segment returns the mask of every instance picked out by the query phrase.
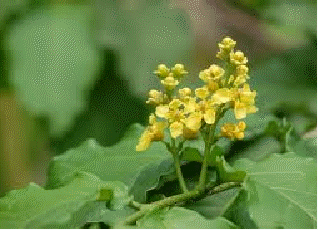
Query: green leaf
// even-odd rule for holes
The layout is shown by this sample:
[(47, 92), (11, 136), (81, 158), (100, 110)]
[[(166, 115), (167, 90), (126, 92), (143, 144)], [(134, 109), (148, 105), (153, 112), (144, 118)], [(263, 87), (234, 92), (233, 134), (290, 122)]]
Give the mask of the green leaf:
[(313, 137), (309, 138), (303, 139), (295, 143), (294, 147), (293, 145), (293, 149), (297, 154), (297, 155), (305, 157), (312, 157), (316, 159), (317, 157), (317, 137)]
[(276, 121), (270, 121), (267, 126), (265, 130), (265, 133), (272, 136), (276, 136), (279, 131), (279, 127)]
[(185, 209), (181, 207), (174, 207), (170, 210), (166, 209), (146, 215), (146, 216), (137, 222), (137, 226), (140, 228), (155, 228), (178, 229), (229, 229), (238, 228), (234, 224), (222, 217), (217, 218), (212, 220), (208, 220), (199, 214), (197, 212)]
[[(196, 148), (190, 147), (186, 147), (183, 152), (182, 155), (182, 160), (189, 161), (203, 162), (203, 156), (201, 156), (200, 151)], [(208, 158), (208, 165), (210, 166), (214, 166), (213, 162), (215, 161), (215, 157), (224, 155), (224, 152), (222, 148), (217, 145), (215, 145), (212, 150)]]
[(141, 169), (136, 175), (133, 179), (134, 183), (132, 185), (130, 190), (130, 194), (134, 195), (134, 200), (144, 204), (147, 200), (147, 191), (154, 189), (161, 186), (161, 184), (167, 181), (163, 178), (169, 178), (176, 179), (174, 164), (173, 159), (169, 158), (169, 159), (160, 160), (153, 163), (148, 164)]
[(224, 157), (218, 157), (217, 161), (216, 159), (216, 164), (218, 169), (219, 175), (221, 182), (244, 182), (246, 178), (246, 173), (245, 171), (237, 170), (233, 168), (225, 161)]
[[(12, 79), (10, 76), (13, 86), (19, 88), (19, 99), (22, 100), (29, 110), (36, 114), (45, 113), (49, 115), (50, 119), (50, 132), (55, 135), (59, 134), (65, 130), (71, 123), (73, 119), (79, 111), (83, 111), (87, 103), (83, 91), (89, 89), (94, 83), (102, 65), (103, 58), (101, 52), (94, 47), (89, 39), (87, 28), (89, 28), (89, 22), (85, 15), (89, 15), (90, 8), (82, 4), (70, 7), (61, 5), (56, 5), (49, 9), (45, 7), (40, 10), (32, 11), (25, 15), (23, 19), (20, 23), (10, 29), (7, 40), (9, 48), (14, 61), (12, 67)], [(51, 22), (54, 22), (54, 29), (52, 29)], [(59, 12), (58, 16), (53, 12)], [(56, 76), (66, 76), (60, 78)], [(49, 51), (54, 50), (54, 53)]]
[(201, 162), (203, 161), (203, 157), (201, 156), (200, 151), (196, 148), (191, 147), (187, 147), (183, 149), (182, 156), (181, 160), (192, 162), (191, 161)]
[(135, 124), (131, 126), (121, 142), (111, 147), (103, 147), (97, 144), (95, 140), (93, 139), (88, 140), (78, 147), (65, 152), (65, 154), (54, 158), (50, 165), (47, 188), (57, 188), (62, 186), (69, 182), (75, 172), (82, 171), (93, 173), (105, 181), (112, 181), (114, 180), (121, 181), (130, 186), (134, 183), (134, 179), (136, 175), (142, 167), (150, 163), (160, 160), (169, 159), (171, 158), (170, 154), (162, 143), (154, 142), (150, 148), (150, 149), (144, 152), (136, 152), (135, 149), (137, 143), (144, 128), (140, 124)]
[(239, 194), (240, 190), (239, 188), (234, 188), (212, 195), (213, 196), (208, 196), (194, 203), (186, 205), (185, 208), (195, 211), (196, 211), (203, 216), (208, 219), (213, 219), (219, 216), (223, 216), (224, 214), (227, 210), (237, 198)]
[(111, 204), (112, 209), (117, 210), (123, 209), (131, 199), (128, 195), (128, 188), (122, 182), (116, 181), (105, 182), (92, 174), (81, 172), (74, 176), (74, 178), (67, 186), (54, 190), (45, 190), (36, 184), (32, 183), (25, 188), (18, 190), (14, 190), (10, 192), (4, 197), (0, 199), (0, 224), (1, 228), (79, 228), (89, 221), (100, 215), (107, 210), (106, 208), (105, 201), (96, 201), (100, 190), (111, 190), (113, 195), (110, 200), (106, 200)]
[(313, 158), (308, 158), (296, 156), (295, 153), (287, 153), (284, 155), (274, 154), (265, 160), (261, 162), (256, 163), (246, 159), (238, 160), (235, 164), (234, 168), (247, 170), (249, 177), (247, 184), (250, 194), (250, 206), (249, 210), (254, 220), (260, 228), (317, 228), (317, 222), (316, 218), (317, 214), (317, 166)]
[(251, 219), (248, 207), (248, 191), (244, 189), (241, 189), (235, 199), (226, 210), (226, 211), (223, 216), (227, 219), (231, 221), (238, 226), (244, 229), (256, 229), (258, 228), (253, 220)]

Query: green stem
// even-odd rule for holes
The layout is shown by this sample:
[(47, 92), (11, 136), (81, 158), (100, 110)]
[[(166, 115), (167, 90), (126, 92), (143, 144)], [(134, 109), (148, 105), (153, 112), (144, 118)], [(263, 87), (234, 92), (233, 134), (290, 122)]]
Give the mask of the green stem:
[(136, 206), (136, 209), (139, 209), (139, 211), (135, 213), (127, 218), (126, 217), (125, 224), (128, 225), (132, 225), (136, 223), (136, 221), (137, 221), (147, 214), (149, 214), (157, 210), (159, 210), (163, 208), (176, 205), (176, 204), (191, 200), (191, 199), (200, 198), (200, 196), (205, 195), (211, 195), (216, 194), (234, 187), (242, 186), (242, 183), (238, 182), (228, 182), (215, 187), (214, 186), (206, 188), (206, 189), (202, 191), (197, 190), (190, 191), (183, 194), (175, 195), (176, 196), (171, 196), (162, 200), (154, 202), (150, 204), (141, 205), (134, 202), (132, 205)]
[(174, 160), (176, 173), (179, 181), (180, 186), (182, 193), (184, 193), (188, 192), (188, 190), (186, 186), (185, 181), (182, 174), (180, 163), (179, 151), (180, 151), (177, 147), (176, 149), (175, 140), (173, 137), (171, 140), (171, 149)]
[(210, 125), (210, 129), (208, 133), (209, 136), (208, 137), (205, 141), (205, 146), (204, 157), (201, 169), (198, 188), (200, 190), (204, 190), (205, 188), (206, 179), (208, 162), (208, 157), (210, 154), (211, 148), (213, 144), (214, 146), (214, 133), (216, 128), (217, 120), (214, 124)]
[(216, 114), (215, 123), (209, 126), (209, 130), (206, 134), (205, 142), (205, 146), (204, 157), (201, 169), (199, 181), (198, 189), (203, 190), (205, 189), (206, 180), (207, 172), (208, 161), (208, 157), (211, 153), (211, 148), (215, 143), (217, 140), (215, 137), (215, 132), (216, 126), (219, 121), (224, 115), (228, 109), (229, 108), (224, 108), (220, 107), (216, 112)]

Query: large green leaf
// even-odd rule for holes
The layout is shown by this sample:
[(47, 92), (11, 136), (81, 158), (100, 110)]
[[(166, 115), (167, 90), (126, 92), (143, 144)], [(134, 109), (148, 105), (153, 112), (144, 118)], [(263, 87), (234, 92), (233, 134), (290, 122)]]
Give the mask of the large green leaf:
[(317, 222), (316, 218), (317, 212), (317, 165), (313, 158), (298, 157), (295, 153), (287, 153), (284, 155), (274, 154), (268, 158), (261, 162), (256, 163), (246, 159), (236, 161), (234, 166), (235, 168), (247, 170), (250, 178), (247, 182), (247, 186), (250, 192), (250, 212), (252, 217), (260, 228), (276, 228), (280, 227), (287, 228), (317, 228)]
[(223, 216), (227, 219), (231, 221), (238, 226), (244, 229), (254, 229), (258, 228), (255, 223), (251, 218), (249, 211), (248, 202), (248, 191), (245, 189), (241, 189), (238, 195), (236, 196), (234, 201), (230, 203), (229, 207), (226, 210)]
[(196, 212), (194, 211), (185, 209), (181, 207), (174, 207), (171, 209), (166, 209), (147, 215), (136, 223), (139, 228), (152, 228), (183, 229), (229, 229), (238, 228), (234, 224), (222, 217), (217, 218), (212, 220), (208, 220)]
[(236, 199), (238, 197), (240, 190), (239, 188), (234, 188), (219, 193), (211, 196), (207, 196), (207, 197), (203, 199), (187, 205), (185, 207), (188, 209), (196, 211), (208, 219), (213, 219), (219, 216), (222, 216), (231, 205)]
[[(36, 184), (32, 183), (25, 188), (18, 190), (13, 190), (0, 200), (0, 224), (1, 228), (79, 228), (89, 221), (94, 220), (107, 211), (106, 202), (112, 210), (123, 210), (131, 199), (128, 195), (128, 188), (122, 182), (116, 181), (106, 182), (101, 180), (93, 174), (82, 172), (74, 176), (74, 178), (67, 186), (54, 190), (45, 190)], [(102, 196), (101, 193), (105, 193), (105, 191), (109, 191), (110, 196)]]
[(153, 163), (151, 163), (145, 166), (137, 173), (135, 178), (133, 179), (134, 183), (131, 187), (130, 192), (134, 196), (134, 200), (143, 203), (147, 202), (147, 192), (152, 189), (158, 188), (159, 187), (170, 178), (170, 180), (175, 180), (176, 178), (174, 164), (173, 159), (169, 158), (170, 159), (159, 160)]
[(118, 180), (123, 182), (129, 186), (134, 183), (135, 175), (140, 171), (141, 167), (158, 160), (169, 159), (171, 158), (170, 154), (162, 143), (154, 142), (148, 151), (142, 152), (136, 152), (135, 148), (139, 138), (144, 128), (139, 123), (131, 126), (121, 142), (111, 147), (103, 147), (97, 144), (95, 140), (91, 139), (85, 142), (77, 148), (72, 149), (68, 151), (63, 155), (55, 157), (49, 168), (49, 174), (47, 186), (49, 188), (57, 188), (64, 185), (71, 180), (74, 173), (80, 171), (90, 172), (98, 176), (103, 180), (108, 181)]
[(297, 142), (296, 142), (294, 146), (292, 147), (297, 154), (297, 155), (306, 157), (310, 157), (317, 158), (317, 137), (312, 137), (308, 138), (304, 138)]

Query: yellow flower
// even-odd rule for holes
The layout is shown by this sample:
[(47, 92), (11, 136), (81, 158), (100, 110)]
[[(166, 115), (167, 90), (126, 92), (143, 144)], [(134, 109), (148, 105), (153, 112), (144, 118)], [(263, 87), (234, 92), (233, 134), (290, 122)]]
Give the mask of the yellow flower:
[(190, 97), (191, 95), (191, 89), (189, 88), (182, 88), (184, 89), (179, 89), (179, 94), (181, 99), (185, 98), (186, 97)]
[(183, 133), (183, 125), (184, 127), (183, 123), (179, 122), (175, 121), (177, 122), (173, 122), (170, 126), (170, 130), (171, 136), (172, 138), (176, 138), (182, 135)]
[(164, 138), (164, 130), (166, 127), (166, 123), (164, 122), (156, 122), (156, 118), (155, 118), (154, 114), (151, 114), (149, 118), (149, 120), (150, 126), (145, 129), (139, 140), (139, 142), (137, 146), (136, 147), (136, 151), (144, 151), (148, 149), (152, 141), (162, 141)]
[(199, 73), (199, 78), (205, 82), (208, 82), (210, 79), (210, 73), (209, 69), (206, 69), (202, 71)]
[(208, 97), (209, 96), (209, 92), (207, 88), (203, 87), (204, 88), (197, 88), (195, 91), (196, 98), (197, 97), (201, 99), (204, 99)]
[(244, 131), (246, 127), (246, 126), (245, 122), (239, 122), (238, 124), (228, 123), (224, 124), (221, 128), (221, 136), (226, 137), (232, 140), (236, 139), (235, 138), (239, 139), (243, 139), (244, 137)]
[(152, 125), (156, 123), (156, 118), (154, 114), (152, 112), (151, 115), (149, 117), (149, 124)]
[(234, 82), (234, 86), (237, 87), (238, 87), (243, 84), (245, 83), (248, 78), (247, 78), (248, 76), (247, 75), (243, 76), (245, 75), (240, 75), (236, 77)]
[(258, 111), (258, 107), (257, 109), (254, 105), (250, 105), (246, 108), (246, 112), (247, 114), (256, 113)]
[(239, 130), (240, 131), (244, 131), (246, 127), (246, 125), (244, 121), (240, 121), (237, 126)]
[(218, 79), (222, 77), (223, 77), (223, 76), (225, 72), (225, 70), (219, 66), (214, 64), (209, 67), (210, 74), (211, 74), (213, 79)]
[(158, 104), (162, 103), (164, 98), (163, 97), (163, 93), (157, 90), (153, 89), (152, 88), (149, 92), (149, 98), (147, 102), (146, 100), (146, 103), (153, 104)]
[(206, 69), (200, 72), (199, 77), (202, 80), (206, 83), (213, 80), (213, 81), (217, 81), (221, 78), (222, 78), (225, 72), (225, 70), (217, 65), (212, 65), (208, 68), (210, 69)]
[(235, 52), (236, 53), (232, 52), (230, 54), (230, 58), (231, 62), (235, 64), (236, 65), (245, 65), (248, 61), (246, 57), (245, 57), (243, 52), (239, 51)]
[(246, 65), (238, 65), (236, 68), (236, 74), (239, 75), (246, 75), (247, 74), (249, 69), (248, 68)]
[(239, 139), (243, 139), (244, 137), (244, 131), (246, 127), (246, 126), (245, 122), (241, 121), (241, 123), (240, 121), (236, 127), (235, 132), (234, 134), (235, 138)]
[(175, 77), (184, 77), (182, 76), (189, 73), (186, 71), (185, 72), (184, 65), (180, 64), (175, 64), (175, 66), (176, 67), (172, 68), (173, 73), (177, 76)]
[(221, 43), (218, 44), (219, 48), (225, 50), (231, 50), (235, 47), (236, 43), (236, 41), (235, 41), (229, 37), (228, 36), (224, 38)]
[(148, 149), (151, 143), (152, 135), (152, 133), (148, 130), (150, 129), (146, 129), (141, 136), (139, 140), (139, 142), (137, 146), (136, 147), (136, 151), (144, 151)]
[(215, 122), (215, 110), (212, 108), (210, 108), (206, 110), (204, 114), (204, 119), (207, 124), (214, 124)]
[(215, 92), (215, 90), (219, 89), (219, 83), (218, 83), (213, 80), (209, 81), (208, 81), (206, 86), (208, 89), (210, 93), (211, 91), (211, 93)]
[(194, 97), (189, 97), (189, 99), (185, 102), (184, 103), (184, 113), (187, 114), (192, 113), (196, 111), (197, 107), (198, 106), (196, 102), (196, 98)]
[(169, 110), (169, 106), (165, 105), (160, 105), (162, 106), (157, 106), (156, 109), (156, 113), (155, 111), (156, 116), (162, 118), (166, 118), (168, 113), (169, 113), (170, 109)]
[(186, 127), (192, 130), (197, 131), (200, 129), (201, 125), (202, 114), (199, 112), (193, 112), (195, 113), (191, 113), (185, 120), (185, 123)]
[(236, 42), (232, 39), (229, 37), (225, 37), (218, 45), (220, 49), (221, 50), (217, 53), (216, 57), (225, 60), (229, 59), (228, 58), (229, 53), (232, 52), (235, 46)]
[(166, 123), (164, 122), (155, 122), (154, 124), (149, 127), (149, 129), (152, 135), (151, 141), (162, 141), (164, 138), (164, 130), (166, 127)]
[(234, 110), (235, 118), (238, 119), (242, 119), (246, 117), (246, 112), (247, 114), (246, 107), (247, 107), (246, 104), (238, 101), (235, 101), (235, 105)]
[(177, 121), (183, 121), (185, 117), (184, 114), (185, 113), (181, 110), (178, 109), (174, 110), (170, 110), (166, 117), (166, 119), (168, 119), (170, 123)]
[(161, 82), (165, 87), (167, 90), (171, 90), (175, 88), (179, 83), (179, 81), (174, 79), (173, 75), (171, 72), (168, 77), (167, 77), (163, 80), (161, 80)]
[(181, 105), (181, 101), (178, 99), (173, 99), (169, 104), (169, 108), (173, 110), (177, 110), (180, 106)]
[(255, 103), (255, 99), (256, 93), (255, 91), (253, 92), (241, 92), (240, 95), (240, 101), (247, 104), (253, 104)]
[(167, 77), (170, 71), (166, 66), (165, 64), (159, 64), (158, 67), (158, 69), (154, 71), (154, 74), (156, 74), (160, 77), (164, 78)]
[(222, 88), (217, 90), (216, 90), (213, 96), (213, 98), (216, 102), (221, 103), (225, 103), (231, 101), (231, 93), (230, 89), (226, 88)]

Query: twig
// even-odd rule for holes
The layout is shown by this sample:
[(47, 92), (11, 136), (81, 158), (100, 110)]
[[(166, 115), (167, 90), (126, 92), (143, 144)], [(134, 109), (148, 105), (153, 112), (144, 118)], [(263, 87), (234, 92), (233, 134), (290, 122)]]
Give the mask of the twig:
[(194, 199), (203, 196), (216, 194), (234, 187), (242, 186), (242, 182), (228, 182), (215, 187), (207, 187), (205, 191), (195, 190), (186, 192), (186, 193), (168, 197), (165, 199), (148, 204), (139, 206), (140, 208), (141, 209), (132, 215), (126, 218), (125, 223), (127, 225), (134, 225), (136, 222), (147, 214), (148, 214), (166, 207), (173, 206), (179, 203), (182, 203), (191, 199)]

